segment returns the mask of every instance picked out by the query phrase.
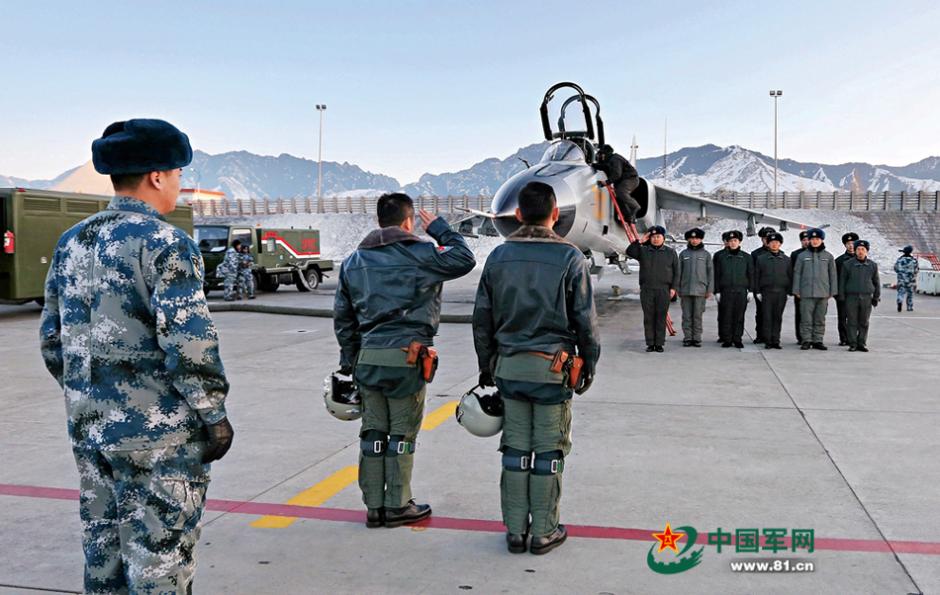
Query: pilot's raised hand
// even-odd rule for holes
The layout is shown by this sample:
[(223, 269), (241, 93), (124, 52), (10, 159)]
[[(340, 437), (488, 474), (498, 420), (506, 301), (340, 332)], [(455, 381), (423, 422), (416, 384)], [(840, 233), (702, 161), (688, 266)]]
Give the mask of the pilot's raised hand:
[(650, 237), (651, 233), (647, 232), (640, 238), (640, 244), (645, 244), (649, 242)]
[(418, 214), (425, 229), (437, 218), (434, 215), (424, 209), (419, 209)]

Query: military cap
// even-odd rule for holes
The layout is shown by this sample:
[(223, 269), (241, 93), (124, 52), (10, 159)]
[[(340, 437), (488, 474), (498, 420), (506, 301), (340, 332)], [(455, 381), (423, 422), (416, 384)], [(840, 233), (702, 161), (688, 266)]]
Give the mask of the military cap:
[(801, 230), (799, 234), (799, 239), (801, 240), (808, 239), (808, 230)]
[(866, 248), (866, 250), (870, 250), (870, 245), (869, 241), (865, 240), (858, 239), (854, 241), (854, 247), (857, 248), (861, 246)]
[(704, 230), (698, 228), (694, 228), (685, 232), (684, 236), (686, 240), (694, 238), (704, 239), (705, 234)]
[(99, 173), (107, 175), (134, 174), (143, 174), (155, 171), (165, 171), (184, 167), (192, 162), (193, 153), (188, 137), (170, 123), (155, 119), (134, 119), (112, 123), (104, 130), (102, 137), (92, 142), (92, 157), (95, 169)]
[(853, 232), (849, 232), (842, 235), (842, 243), (844, 244), (851, 241), (852, 242), (859, 240), (859, 235)]
[(731, 230), (723, 233), (722, 236), (722, 241), (729, 241), (730, 239), (734, 239), (743, 240), (743, 233), (738, 230)]
[(807, 237), (811, 239), (816, 238), (825, 239), (825, 233), (822, 229), (814, 228), (807, 231)]
[(913, 248), (911, 245), (908, 245), (898, 251), (906, 254), (910, 254), (913, 252)]
[(774, 241), (778, 241), (782, 244), (784, 241), (784, 236), (780, 233), (775, 231), (767, 234), (766, 238), (768, 243)]
[(762, 238), (766, 237), (769, 233), (773, 233), (775, 231), (774, 228), (770, 227), (763, 227), (758, 231), (758, 235), (761, 239)]
[(648, 233), (651, 235), (655, 235), (657, 234), (662, 235), (666, 235), (666, 230), (663, 226), (655, 225), (648, 228)]

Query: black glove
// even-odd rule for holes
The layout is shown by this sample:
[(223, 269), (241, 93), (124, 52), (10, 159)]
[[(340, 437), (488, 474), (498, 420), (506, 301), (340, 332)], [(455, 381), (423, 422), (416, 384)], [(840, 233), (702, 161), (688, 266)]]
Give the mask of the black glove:
[(594, 369), (586, 367), (582, 371), (578, 385), (575, 389), (575, 394), (582, 395), (589, 389), (593, 382), (594, 374)]
[(338, 371), (339, 374), (348, 376), (352, 376), (354, 370), (352, 366), (341, 366), (339, 370)]
[(876, 298), (872, 298), (871, 303), (871, 304), (873, 307), (877, 307), (879, 302), (880, 301)]
[(206, 426), (208, 437), (208, 444), (203, 459), (203, 463), (207, 464), (220, 459), (225, 456), (231, 446), (234, 435), (234, 430), (227, 418), (223, 418), (222, 420), (214, 424)]
[(481, 388), (490, 387), (496, 386), (491, 372), (487, 370), (488, 371), (481, 371), (479, 375), (478, 383)]

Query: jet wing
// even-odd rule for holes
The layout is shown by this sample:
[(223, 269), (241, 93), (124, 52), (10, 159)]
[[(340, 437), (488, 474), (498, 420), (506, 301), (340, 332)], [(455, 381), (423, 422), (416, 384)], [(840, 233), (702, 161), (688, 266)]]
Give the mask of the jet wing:
[(731, 205), (715, 200), (696, 196), (654, 185), (657, 205), (658, 208), (696, 213), (701, 217), (709, 216), (742, 220), (747, 222), (748, 235), (753, 235), (756, 231), (756, 225), (762, 223), (776, 226), (783, 231), (790, 228), (803, 229), (808, 229), (816, 226), (807, 223), (778, 217), (757, 210)]

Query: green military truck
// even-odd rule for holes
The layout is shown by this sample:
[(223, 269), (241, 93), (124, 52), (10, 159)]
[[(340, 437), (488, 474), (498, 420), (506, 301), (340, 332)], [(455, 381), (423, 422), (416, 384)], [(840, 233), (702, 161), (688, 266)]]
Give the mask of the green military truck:
[(227, 248), (236, 240), (249, 247), (254, 263), (252, 270), (257, 288), (266, 291), (276, 291), (281, 284), (295, 284), (299, 291), (308, 292), (318, 287), (326, 273), (333, 270), (333, 261), (320, 258), (320, 244), (319, 231), (311, 229), (283, 229), (255, 227), (244, 225), (220, 225), (209, 224), (194, 226), (195, 239), (202, 254), (206, 269), (206, 292), (223, 287), (223, 279), (214, 273), (223, 260)]
[[(0, 231), (3, 235), (3, 248), (0, 252), (0, 303), (22, 304), (32, 301), (42, 304), (45, 277), (57, 242), (62, 233), (83, 219), (107, 207), (111, 197), (18, 188), (0, 188)], [(176, 210), (167, 216), (167, 220), (191, 235), (193, 231), (192, 209), (188, 206), (179, 205)]]

